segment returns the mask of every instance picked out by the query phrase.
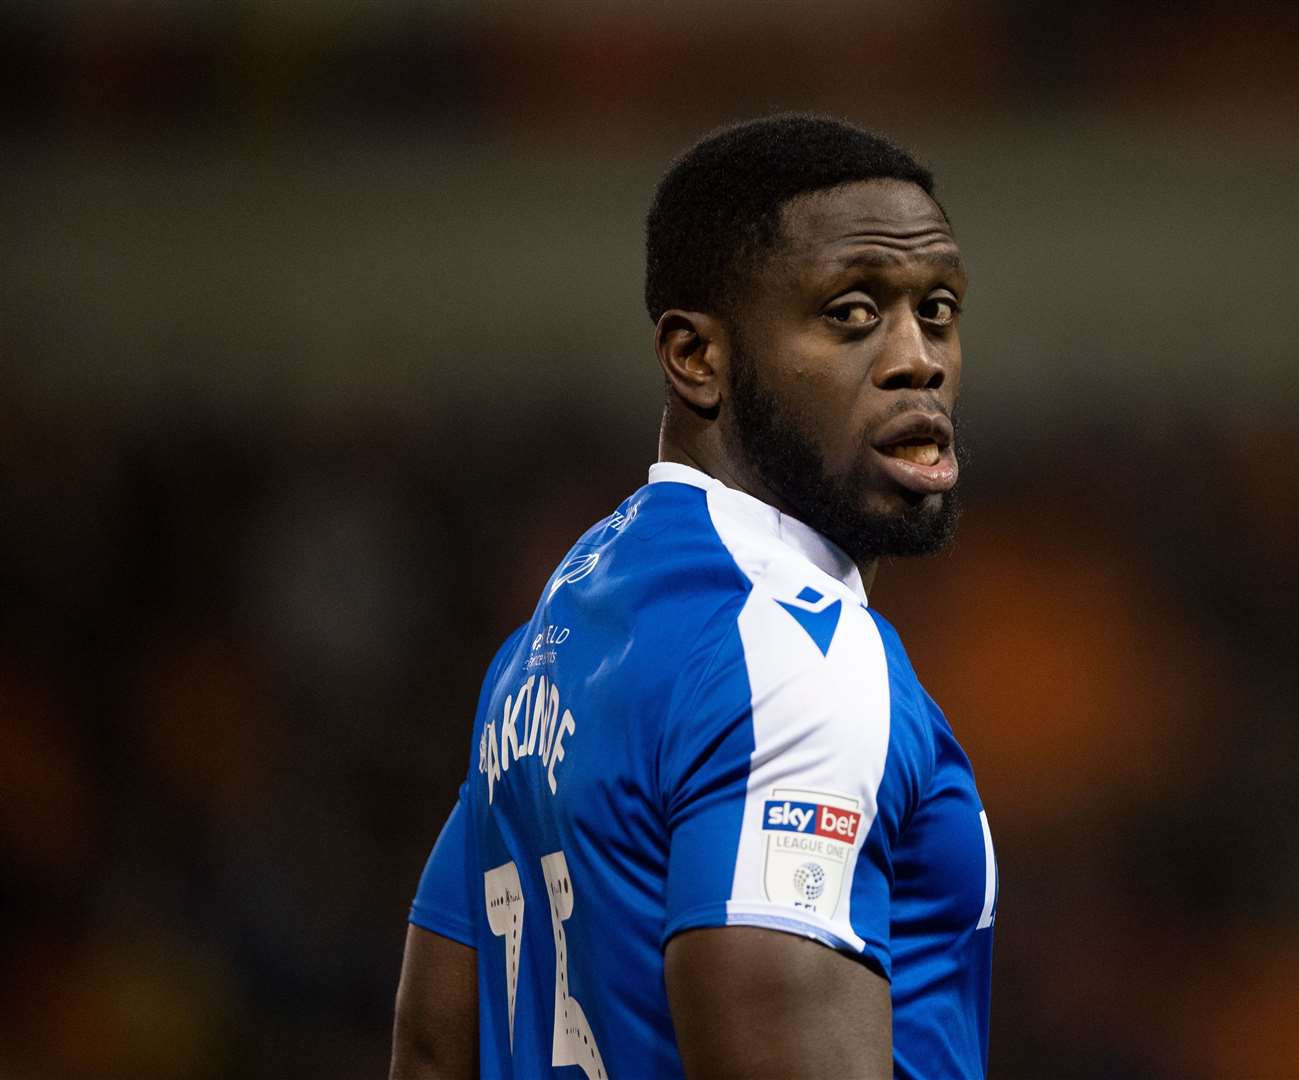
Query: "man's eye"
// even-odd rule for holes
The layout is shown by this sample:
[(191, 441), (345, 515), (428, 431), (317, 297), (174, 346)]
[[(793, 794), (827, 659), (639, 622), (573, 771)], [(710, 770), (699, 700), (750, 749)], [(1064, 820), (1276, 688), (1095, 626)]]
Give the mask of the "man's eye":
[(933, 297), (923, 302), (918, 310), (920, 318), (936, 325), (945, 326), (952, 324), (961, 310), (960, 306), (953, 299), (945, 297)]
[(856, 327), (866, 326), (878, 320), (878, 316), (869, 304), (862, 302), (851, 302), (838, 305), (829, 309), (825, 314), (830, 318), (844, 325)]

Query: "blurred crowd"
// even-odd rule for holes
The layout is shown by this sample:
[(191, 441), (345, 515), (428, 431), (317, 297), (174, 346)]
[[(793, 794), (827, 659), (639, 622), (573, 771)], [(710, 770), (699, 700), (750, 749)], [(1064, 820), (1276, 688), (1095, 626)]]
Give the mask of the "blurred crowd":
[[(0, 777), (0, 1075), (6, 1080), (354, 1077), (383, 1075), (407, 909), (424, 860), (466, 770), (473, 708), (485, 664), (575, 537), (641, 483), (654, 453), (658, 396), (637, 280), (636, 213), (668, 151), (719, 120), (779, 105), (831, 109), (957, 151), (939, 181), (976, 271), (967, 345), (966, 427), (972, 447), (961, 533), (950, 554), (883, 566), (872, 602), (892, 620), (971, 756), (992, 825), (1002, 876), (994, 974), (991, 1076), (1005, 1080), (1283, 1080), (1299, 1074), (1299, 841), (1295, 589), (1299, 568), (1299, 499), (1289, 465), (1298, 443), (1294, 125), (1280, 116), (1296, 81), (1277, 66), (1296, 34), (1290, 6), (1126, 5), (884, 3), (888, 24), (869, 35), (854, 5), (828, 4), (824, 27), (783, 6), (665, 4), (656, 17), (504, 3), (489, 20), (476, 5), (327, 5), (290, 15), (280, 6), (68, 3), (8, 8), (0, 62), (9, 94), (0, 268)], [(1168, 137), (1130, 150), (1124, 176), (1148, 201), (1096, 215), (1087, 200), (1114, 169), (1108, 123), (1131, 109)], [(697, 20), (685, 67), (723, 52), (706, 93), (657, 78), (683, 18)], [(1091, 284), (1067, 303), (1040, 287), (1119, 275), (1133, 309), (1115, 313)], [(1018, 192), (1024, 215), (984, 213), (961, 178)], [(1068, 130), (1040, 135), (1061, 156), (1032, 156), (1048, 99), (1078, 126), (1075, 164)], [(865, 76), (853, 43), (891, 43)], [(1167, 226), (1139, 231), (1149, 206), (1172, 206)], [(1032, 262), (1042, 236), (1064, 228), (1048, 263)], [(965, 46), (936, 66), (929, 50), (956, 38)], [(336, 170), (353, 178), (336, 190), (308, 177)], [(609, 163), (643, 141), (645, 166)], [(1015, 137), (985, 145), (980, 125)]]
[[(5, 459), (23, 462), (5, 481), (0, 704), (6, 737), (0, 842), (8, 904), (0, 1058), (4, 1076), (372, 1076), (383, 1060), (406, 911), (420, 868), (468, 764), (468, 732), (485, 656), (518, 620), (576, 523), (599, 514), (599, 492), (560, 507), (536, 499), (509, 459), (527, 447), (400, 443), (373, 429), (326, 441), (247, 427), (233, 431), (182, 416), (136, 431), (75, 433), (8, 416)], [(601, 478), (615, 492), (626, 470)]]

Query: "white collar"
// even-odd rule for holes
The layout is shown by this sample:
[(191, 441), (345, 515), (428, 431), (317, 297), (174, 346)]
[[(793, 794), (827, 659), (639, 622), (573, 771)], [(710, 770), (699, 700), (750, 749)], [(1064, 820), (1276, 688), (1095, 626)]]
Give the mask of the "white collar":
[(797, 551), (823, 571), (846, 585), (865, 602), (866, 596), (859, 570), (849, 556), (837, 545), (806, 524), (747, 493), (731, 487), (693, 467), (678, 462), (657, 462), (649, 467), (649, 483), (673, 482), (686, 484), (707, 491), (715, 498), (723, 499), (728, 510), (757, 529), (770, 535)]

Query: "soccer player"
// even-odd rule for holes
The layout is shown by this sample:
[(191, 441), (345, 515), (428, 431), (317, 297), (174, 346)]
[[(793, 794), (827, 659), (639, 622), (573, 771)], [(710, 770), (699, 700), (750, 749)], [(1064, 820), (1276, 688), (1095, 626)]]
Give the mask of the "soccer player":
[(668, 397), (650, 481), (584, 534), (551, 575), (528, 622), (505, 641), (488, 668), (476, 714), (468, 776), (426, 866), (412, 910), (397, 1004), (391, 1077), (786, 1078), (971, 1078), (985, 1075), (991, 945), (997, 886), (991, 838), (969, 763), (942, 714), (919, 684), (895, 631), (866, 600), (881, 556), (933, 553), (953, 535), (958, 466), (951, 418), (961, 372), (959, 316), (967, 275), (929, 173), (893, 143), (837, 120), (783, 115), (734, 126), (702, 140), (662, 180), (647, 220), (646, 298)]

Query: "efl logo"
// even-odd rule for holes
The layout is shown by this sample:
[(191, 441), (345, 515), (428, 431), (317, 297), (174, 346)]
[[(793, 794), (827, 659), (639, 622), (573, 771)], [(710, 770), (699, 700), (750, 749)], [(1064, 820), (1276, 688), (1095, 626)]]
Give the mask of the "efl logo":
[(764, 830), (788, 831), (820, 836), (850, 844), (855, 842), (861, 816), (858, 812), (823, 804), (785, 800), (767, 800), (764, 807)]

